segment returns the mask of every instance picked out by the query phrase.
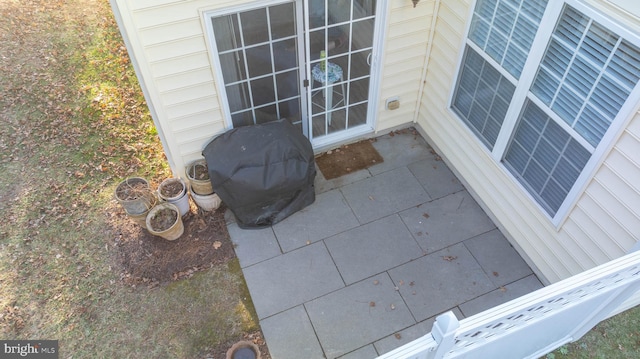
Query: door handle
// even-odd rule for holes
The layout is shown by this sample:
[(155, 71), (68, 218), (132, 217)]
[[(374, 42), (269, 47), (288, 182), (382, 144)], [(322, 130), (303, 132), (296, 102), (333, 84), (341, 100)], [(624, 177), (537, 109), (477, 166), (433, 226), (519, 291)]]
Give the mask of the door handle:
[(371, 51), (367, 56), (367, 60), (366, 60), (368, 65), (371, 66), (371, 61), (372, 55)]

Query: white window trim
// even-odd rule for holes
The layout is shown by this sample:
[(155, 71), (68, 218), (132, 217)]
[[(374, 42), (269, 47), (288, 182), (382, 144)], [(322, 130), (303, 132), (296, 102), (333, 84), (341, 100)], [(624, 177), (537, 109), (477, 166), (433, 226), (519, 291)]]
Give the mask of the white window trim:
[[(211, 20), (215, 17), (231, 15), (237, 13), (268, 7), (291, 2), (297, 2), (302, 0), (266, 0), (262, 1), (255, 1), (243, 4), (215, 9), (216, 10), (204, 9), (200, 9), (201, 17), (205, 31), (205, 39), (211, 64), (215, 74), (217, 93), (224, 116), (225, 127), (229, 129), (234, 128), (228, 101), (222, 69), (219, 63), (218, 52), (216, 41)], [(297, 16), (301, 16), (301, 10), (302, 6), (296, 6), (298, 12)], [(302, 39), (302, 36), (299, 32), (298, 39)]]
[[(476, 51), (478, 47), (469, 40), (468, 36), (477, 1), (474, 0), (470, 8), (463, 38), (459, 47), (458, 61), (449, 95), (448, 110), (451, 115), (459, 119), (461, 124), (480, 145), (487, 155), (491, 157), (502, 170), (532, 203), (550, 222), (556, 229), (560, 229), (612, 149), (640, 107), (640, 83), (636, 85), (603, 136), (597, 147), (585, 146), (593, 152), (574, 184), (554, 216), (549, 215), (529, 191), (503, 163), (507, 148), (515, 132), (517, 121), (522, 110), (537, 70), (565, 4), (571, 6), (636, 46), (640, 47), (640, 36), (613, 18), (614, 14), (606, 14), (581, 0), (549, 0), (524, 66), (519, 80), (513, 82), (516, 88), (496, 142), (491, 151), (486, 147), (471, 128), (452, 110), (453, 101), (464, 58), (465, 49), (468, 45)], [(494, 68), (510, 80), (514, 78), (500, 66)], [(497, 63), (481, 50), (478, 54), (493, 65)], [(563, 121), (555, 121), (566, 130), (570, 127)], [(589, 143), (580, 139), (581, 146)]]
[[(389, 0), (376, 0), (375, 28), (373, 36), (370, 79), (368, 101), (367, 120), (365, 124), (356, 127), (346, 133), (342, 131), (317, 138), (309, 134), (311, 130), (309, 123), (308, 112), (303, 117), (302, 122), (304, 133), (308, 134), (314, 149), (320, 151), (331, 147), (354, 138), (358, 138), (376, 131), (379, 116), (378, 105), (382, 88), (381, 84), (385, 50), (384, 46), (387, 33), (389, 17)], [(297, 18), (302, 18), (309, 13), (308, 4), (310, 0), (257, 0), (243, 4), (213, 9), (209, 7), (199, 9), (201, 22), (204, 29), (208, 55), (214, 74), (217, 92), (225, 124), (225, 128), (229, 129), (234, 128), (233, 124), (221, 66), (219, 64), (218, 51), (211, 21), (213, 17), (224, 16), (246, 11), (287, 3), (296, 3)], [(304, 56), (310, 58), (309, 50), (306, 45), (309, 41), (309, 34), (308, 23), (304, 21), (297, 21), (297, 31), (300, 46), (304, 46), (305, 55), (298, 58), (300, 64), (305, 63)], [(300, 66), (300, 88), (304, 89), (303, 80), (311, 78), (311, 67), (310, 62), (305, 66)], [(309, 107), (306, 101), (310, 101), (311, 93), (305, 94), (306, 90), (301, 90), (302, 109)]]

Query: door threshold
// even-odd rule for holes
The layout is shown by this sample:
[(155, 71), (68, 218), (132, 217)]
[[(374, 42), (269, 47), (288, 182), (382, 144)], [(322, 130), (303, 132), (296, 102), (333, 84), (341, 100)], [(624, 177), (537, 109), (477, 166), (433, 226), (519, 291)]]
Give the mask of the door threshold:
[(356, 142), (365, 138), (371, 137), (374, 133), (374, 129), (370, 126), (365, 124), (351, 129), (345, 133), (339, 132), (313, 139), (311, 142), (315, 153), (317, 154), (331, 149), (339, 147), (345, 144)]

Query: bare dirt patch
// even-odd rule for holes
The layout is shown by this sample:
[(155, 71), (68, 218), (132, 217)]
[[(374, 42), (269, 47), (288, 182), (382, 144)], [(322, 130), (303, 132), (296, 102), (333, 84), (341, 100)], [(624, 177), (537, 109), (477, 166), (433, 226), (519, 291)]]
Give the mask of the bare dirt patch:
[(121, 273), (121, 278), (125, 283), (136, 286), (142, 284), (152, 287), (156, 285), (189, 277), (198, 271), (204, 270), (218, 264), (225, 263), (236, 256), (226, 226), (224, 218), (224, 207), (214, 212), (205, 212), (192, 208), (191, 212), (183, 217), (184, 227), (184, 234), (176, 240), (170, 241), (152, 235), (144, 228), (129, 219), (122, 210), (117, 210), (112, 214), (117, 224), (117, 237), (113, 239), (116, 250), (116, 262)]

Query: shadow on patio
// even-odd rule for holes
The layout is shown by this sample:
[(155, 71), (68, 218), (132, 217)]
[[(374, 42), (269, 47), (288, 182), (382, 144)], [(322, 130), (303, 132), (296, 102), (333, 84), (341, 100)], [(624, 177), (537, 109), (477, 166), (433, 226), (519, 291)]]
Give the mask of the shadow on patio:
[(461, 319), (543, 287), (540, 281), (439, 157), (418, 134), (410, 129), (378, 137), (373, 144), (385, 161), (369, 168), (329, 181), (325, 180), (319, 170), (316, 180), (316, 202), (270, 228), (258, 230), (242, 230), (231, 220), (228, 227), (271, 354), (274, 359), (298, 358), (373, 358), (430, 332), (435, 316), (450, 310)]

